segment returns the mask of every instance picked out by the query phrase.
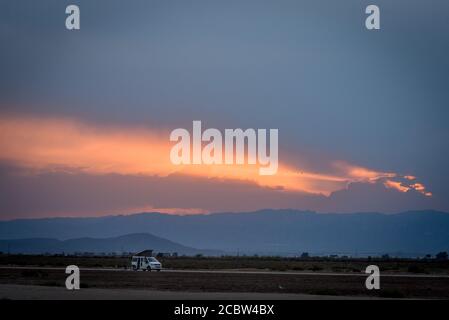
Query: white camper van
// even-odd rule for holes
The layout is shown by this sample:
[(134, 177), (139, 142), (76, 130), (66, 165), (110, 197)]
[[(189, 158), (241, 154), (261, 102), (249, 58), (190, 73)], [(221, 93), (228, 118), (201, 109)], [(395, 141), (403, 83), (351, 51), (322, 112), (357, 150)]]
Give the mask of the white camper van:
[(161, 263), (155, 258), (150, 256), (133, 256), (132, 259), (131, 265), (133, 270), (136, 271), (140, 270), (147, 271), (153, 271), (151, 270), (161, 271), (162, 267)]

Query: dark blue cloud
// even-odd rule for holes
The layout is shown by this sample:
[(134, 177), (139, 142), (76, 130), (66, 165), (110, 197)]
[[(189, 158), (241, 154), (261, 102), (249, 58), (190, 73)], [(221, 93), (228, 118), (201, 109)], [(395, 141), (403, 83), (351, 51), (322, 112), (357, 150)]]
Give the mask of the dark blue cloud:
[[(187, 126), (195, 119), (200, 119), (215, 127), (259, 127), (280, 128), (280, 142), (285, 148), (312, 158), (319, 154), (377, 169), (417, 175), (438, 198), (448, 197), (449, 191), (443, 178), (448, 176), (449, 119), (449, 59), (448, 26), (449, 3), (443, 0), (375, 1), (381, 9), (381, 31), (369, 32), (364, 29), (364, 8), (372, 1), (202, 1), (105, 1), (2, 1), (0, 5), (0, 105), (3, 112), (70, 115), (100, 121), (134, 122), (177, 127), (181, 125)], [(81, 31), (70, 32), (64, 29), (65, 5), (79, 3), (81, 10)]]

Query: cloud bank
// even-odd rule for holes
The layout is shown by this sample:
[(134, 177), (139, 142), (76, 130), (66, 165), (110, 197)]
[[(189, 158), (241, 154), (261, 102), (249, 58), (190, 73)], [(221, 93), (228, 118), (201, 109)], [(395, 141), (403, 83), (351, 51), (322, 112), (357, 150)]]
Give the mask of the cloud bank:
[[(277, 175), (271, 176), (260, 176), (256, 165), (191, 165), (177, 166), (170, 163), (169, 154), (172, 143), (168, 140), (169, 130), (127, 126), (96, 124), (68, 118), (37, 117), (13, 115), (3, 115), (0, 120), (0, 160), (3, 164), (4, 183), (9, 180), (9, 187), (5, 183), (3, 192), (10, 193), (9, 204), (0, 210), (8, 216), (14, 211), (19, 215), (36, 214), (40, 215), (65, 214), (72, 215), (116, 213), (143, 211), (161, 211), (169, 213), (201, 213), (213, 211), (251, 210), (269, 207), (291, 207), (305, 209), (338, 211), (342, 206), (335, 199), (364, 185), (368, 187), (365, 192), (388, 194), (400, 199), (402, 194), (414, 198), (431, 198), (432, 194), (415, 176), (371, 169), (341, 161), (331, 160), (322, 172), (295, 165), (295, 159), (285, 158), (286, 162), (281, 161)], [(98, 200), (89, 194), (104, 193), (100, 198), (107, 200), (105, 204), (98, 206)], [(120, 191), (124, 186), (134, 191), (125, 193), (129, 199), (125, 199)], [(17, 203), (26, 199), (30, 204), (28, 210)], [(352, 212), (357, 208), (365, 211), (374, 207), (353, 206)], [(33, 198), (39, 204), (33, 206), (29, 198)], [(401, 207), (394, 204), (388, 211)], [(347, 202), (350, 209), (353, 199)], [(83, 190), (91, 190), (87, 195)], [(116, 204), (114, 199), (122, 199)]]

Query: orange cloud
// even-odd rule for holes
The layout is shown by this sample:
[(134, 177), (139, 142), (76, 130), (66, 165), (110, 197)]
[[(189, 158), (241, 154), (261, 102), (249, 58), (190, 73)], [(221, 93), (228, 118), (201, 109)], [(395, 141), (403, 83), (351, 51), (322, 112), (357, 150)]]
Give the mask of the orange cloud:
[(425, 186), (421, 183), (416, 182), (416, 183), (410, 185), (410, 188), (415, 190), (429, 197), (432, 196), (432, 193), (427, 191)]
[[(74, 168), (90, 174), (101, 174), (114, 173), (128, 175), (142, 175), (165, 176), (176, 173), (205, 178), (216, 178), (226, 180), (239, 180), (275, 189), (329, 195), (333, 192), (346, 188), (349, 183), (356, 182), (374, 183), (386, 178), (385, 186), (404, 192), (406, 187), (390, 179), (397, 177), (396, 173), (377, 171), (341, 162), (332, 163), (332, 174), (299, 170), (291, 165), (280, 163), (278, 173), (272, 176), (260, 176), (257, 165), (172, 165), (169, 156), (172, 144), (169, 140), (169, 131), (130, 127), (92, 125), (71, 119), (3, 116), (0, 120), (0, 159), (33, 170), (63, 170), (67, 168)], [(426, 194), (425, 188), (415, 183), (415, 187), (409, 187)]]
[(403, 186), (401, 182), (394, 181), (390, 180), (386, 180), (384, 183), (384, 185), (388, 188), (396, 189), (397, 190), (401, 192), (406, 192), (410, 190), (410, 188), (406, 186)]
[[(384, 185), (388, 188), (396, 189), (397, 190), (401, 192), (407, 192), (410, 190), (414, 190), (428, 197), (432, 197), (432, 193), (426, 190), (426, 188), (422, 183), (418, 183), (418, 182), (408, 185), (404, 185), (402, 182), (398, 181), (386, 180), (385, 182), (384, 180)], [(407, 180), (412, 180), (416, 179), (416, 177), (410, 178), (412, 176), (406, 176), (402, 178), (404, 178)]]
[(105, 173), (136, 174), (141, 173), (150, 174), (167, 173), (170, 169), (167, 163), (167, 155), (169, 151), (169, 145), (162, 143), (162, 137), (155, 132), (140, 129), (126, 130), (118, 128), (106, 127), (96, 128), (76, 121), (63, 119), (11, 118), (2, 118), (0, 122), (0, 159), (13, 162), (26, 167), (41, 169), (57, 166), (78, 167), (89, 173)]
[(115, 212), (110, 210), (107, 211), (106, 214), (111, 215), (118, 214), (122, 215), (123, 214), (134, 214), (137, 212), (153, 212), (171, 214), (181, 215), (200, 214), (206, 214), (211, 212), (204, 209), (198, 208), (173, 208), (159, 207), (155, 207), (151, 205), (143, 206), (131, 207), (124, 209), (121, 208)]
[(352, 165), (342, 162), (334, 162), (334, 167), (342, 171), (344, 175), (350, 177), (352, 181), (363, 182), (374, 182), (380, 179), (385, 178), (393, 178), (399, 176), (395, 173), (391, 172), (383, 172)]

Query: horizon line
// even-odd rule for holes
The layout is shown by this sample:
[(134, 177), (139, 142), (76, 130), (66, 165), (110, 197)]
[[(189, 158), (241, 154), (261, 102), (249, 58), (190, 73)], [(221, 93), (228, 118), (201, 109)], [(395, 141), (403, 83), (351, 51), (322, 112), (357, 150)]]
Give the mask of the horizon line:
[(389, 213), (385, 212), (365, 211), (351, 212), (320, 212), (312, 210), (304, 209), (280, 208), (266, 208), (262, 209), (249, 211), (222, 211), (216, 212), (190, 213), (170, 213), (158, 211), (150, 211), (136, 212), (125, 214), (109, 214), (97, 216), (59, 216), (37, 217), (5, 219), (6, 220), (0, 218), (0, 222), (8, 222), (30, 220), (68, 219), (95, 219), (119, 217), (128, 217), (149, 214), (156, 214), (166, 216), (186, 217), (207, 216), (226, 214), (256, 214), (265, 211), (291, 211), (299, 213), (307, 213), (321, 215), (344, 215), (367, 214), (376, 214), (390, 216), (407, 213), (422, 212), (428, 212), (449, 214), (449, 212), (433, 209), (412, 210), (408, 210), (397, 212), (393, 212)]

